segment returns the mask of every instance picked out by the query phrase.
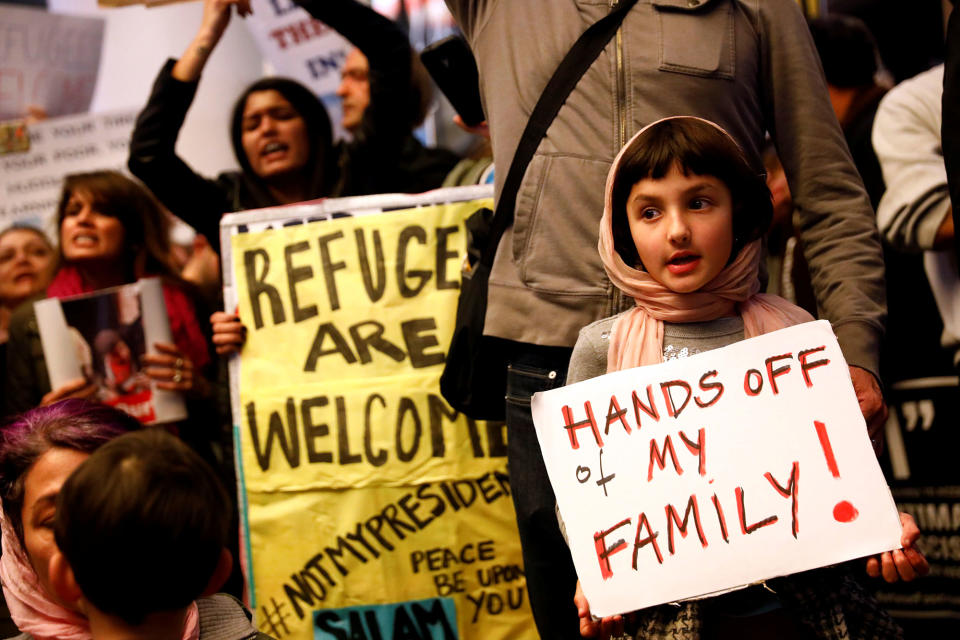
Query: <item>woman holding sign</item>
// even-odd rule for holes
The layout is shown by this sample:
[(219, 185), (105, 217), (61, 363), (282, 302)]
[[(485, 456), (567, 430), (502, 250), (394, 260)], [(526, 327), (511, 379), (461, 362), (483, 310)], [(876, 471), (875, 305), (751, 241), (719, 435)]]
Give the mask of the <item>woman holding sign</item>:
[[(159, 388), (195, 395), (207, 395), (208, 386), (201, 373), (211, 360), (189, 290), (170, 265), (168, 222), (155, 200), (137, 183), (117, 172), (99, 171), (66, 176), (57, 211), (59, 234), (59, 267), (47, 291), (47, 295), (61, 298), (134, 282), (139, 278), (153, 276), (162, 277), (164, 298), (175, 344), (157, 343), (156, 353), (143, 356), (144, 373), (154, 380)], [(68, 397), (92, 398), (99, 387), (82, 378), (51, 391), (33, 305), (23, 305), (11, 319), (6, 388), (6, 408), (9, 413), (16, 413)]]
[[(601, 221), (599, 249), (607, 274), (618, 288), (637, 302), (634, 309), (589, 325), (581, 331), (570, 362), (567, 384), (612, 372), (691, 355), (813, 319), (808, 313), (781, 298), (759, 293), (760, 238), (772, 218), (769, 192), (762, 178), (751, 169), (733, 138), (713, 123), (693, 117), (675, 117), (655, 122), (636, 135), (621, 151), (608, 174), (604, 213)], [(716, 597), (645, 609), (630, 615), (640, 638), (756, 638), (901, 637), (902, 632), (877, 602), (840, 568), (832, 567), (768, 581), (769, 589), (756, 585)], [(913, 579), (929, 570), (925, 558), (914, 545), (919, 533), (911, 517), (902, 513), (903, 549), (868, 560), (867, 573), (892, 581)], [(576, 599), (582, 636), (595, 637), (623, 627), (621, 616), (593, 621), (588, 604), (579, 588)]]

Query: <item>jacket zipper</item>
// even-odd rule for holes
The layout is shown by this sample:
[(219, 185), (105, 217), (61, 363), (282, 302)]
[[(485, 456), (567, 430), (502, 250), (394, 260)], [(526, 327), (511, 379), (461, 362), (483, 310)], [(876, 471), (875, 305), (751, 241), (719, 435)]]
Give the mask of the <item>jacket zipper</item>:
[[(626, 143), (625, 101), (626, 82), (624, 74), (623, 37), (622, 24), (618, 28), (615, 36), (616, 58), (616, 98), (615, 113), (617, 132), (617, 142), (615, 153), (619, 151)], [(619, 313), (622, 303), (622, 292), (616, 287), (612, 285), (612, 296), (610, 300), (610, 308), (607, 315), (612, 315)], [(618, 4), (619, 0), (610, 0), (611, 11)]]
[[(616, 90), (617, 104), (616, 115), (618, 131), (618, 142), (616, 151), (619, 151), (626, 143), (625, 102), (626, 102), (625, 89), (623, 42), (622, 24), (618, 28), (615, 36), (616, 52)], [(611, 9), (617, 5), (620, 0), (611, 0)]]

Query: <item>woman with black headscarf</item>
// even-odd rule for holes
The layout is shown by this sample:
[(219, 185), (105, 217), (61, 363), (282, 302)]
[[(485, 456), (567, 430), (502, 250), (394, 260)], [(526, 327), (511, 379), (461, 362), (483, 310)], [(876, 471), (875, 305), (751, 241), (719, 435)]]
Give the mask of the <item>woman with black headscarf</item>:
[(174, 147), (179, 131), (196, 92), (200, 75), (210, 55), (229, 23), (231, 7), (235, 5), (240, 16), (250, 12), (248, 0), (206, 0), (200, 28), (180, 60), (168, 60), (156, 80), (148, 103), (138, 117), (131, 141), (129, 163), (130, 171), (142, 180), (168, 209), (207, 237), (213, 247), (219, 247), (219, 217), (225, 212), (287, 204), (329, 195), (331, 187), (336, 181), (336, 160), (329, 117), (321, 102), (310, 90), (295, 81), (283, 78), (264, 78), (251, 85), (237, 99), (231, 120), (231, 141), (241, 170), (222, 173), (213, 181), (195, 173), (175, 152)]
[(431, 86), (404, 33), (388, 19), (354, 0), (296, 0), (304, 9), (351, 41), (369, 62), (369, 78), (361, 78), (369, 93), (351, 140), (333, 145), (329, 118), (321, 103), (307, 88), (289, 79), (266, 78), (251, 85), (237, 100), (231, 124), (232, 143), (242, 171), (222, 173), (214, 182), (198, 176), (175, 154), (174, 145), (206, 61), (227, 27), (233, 5), (241, 17), (250, 14), (249, 0), (206, 0), (200, 29), (180, 60), (169, 60), (159, 74), (149, 101), (139, 116), (131, 140), (129, 167), (166, 207), (207, 237), (213, 247), (219, 247), (218, 229), (220, 213), (291, 203), (326, 196), (344, 196), (394, 192), (419, 192), (438, 187), (459, 159), (447, 150), (423, 148), (410, 133), (423, 119), (432, 94)]

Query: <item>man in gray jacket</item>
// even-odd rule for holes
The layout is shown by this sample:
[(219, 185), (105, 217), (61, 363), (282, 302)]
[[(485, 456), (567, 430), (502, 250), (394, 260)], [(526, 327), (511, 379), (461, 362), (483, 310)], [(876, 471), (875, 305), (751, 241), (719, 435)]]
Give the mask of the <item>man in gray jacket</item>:
[[(572, 600), (576, 577), (554, 517), (554, 499), (540, 454), (528, 406), (531, 393), (562, 385), (571, 348), (582, 326), (631, 306), (606, 279), (596, 248), (605, 176), (616, 153), (639, 128), (666, 115), (694, 115), (714, 121), (736, 138), (759, 173), (765, 132), (771, 132), (788, 177), (799, 219), (802, 239), (822, 317), (830, 319), (848, 362), (864, 415), (878, 429), (886, 413), (876, 380), (878, 347), (885, 314), (882, 255), (873, 213), (832, 110), (818, 60), (805, 22), (794, 0), (640, 0), (562, 108), (527, 170), (518, 195), (514, 223), (501, 240), (490, 280), (486, 333), (511, 341), (507, 396), (508, 456), (531, 604), (540, 634), (545, 638), (577, 637), (577, 616)], [(617, 0), (551, 0), (550, 4), (520, 0), (446, 0), (477, 58), (484, 106), (490, 124), (498, 195), (526, 121), (553, 71), (581, 33), (608, 12)]]

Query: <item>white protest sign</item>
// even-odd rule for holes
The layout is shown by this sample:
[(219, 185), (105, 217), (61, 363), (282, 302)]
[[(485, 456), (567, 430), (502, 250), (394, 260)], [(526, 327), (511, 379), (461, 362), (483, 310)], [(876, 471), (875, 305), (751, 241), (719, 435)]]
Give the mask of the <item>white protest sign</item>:
[(594, 615), (606, 616), (698, 596), (900, 547), (901, 530), (897, 511), (872, 449), (845, 362), (829, 323), (817, 320), (679, 360), (617, 372), (533, 396), (532, 407), (539, 442), (566, 527), (575, 566)]
[(49, 116), (59, 116), (87, 111), (96, 85), (104, 27), (103, 18), (69, 16), (50, 13), (39, 9), (5, 6), (0, 6), (0, 120), (24, 117), (30, 104), (42, 106)]

